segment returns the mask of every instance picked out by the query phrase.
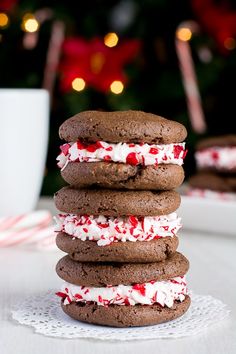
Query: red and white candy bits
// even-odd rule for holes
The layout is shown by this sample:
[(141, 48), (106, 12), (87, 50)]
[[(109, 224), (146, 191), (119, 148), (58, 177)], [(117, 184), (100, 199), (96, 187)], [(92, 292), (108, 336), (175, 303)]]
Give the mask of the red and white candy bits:
[(198, 168), (211, 168), (211, 167), (217, 170), (221, 170), (222, 169), (230, 171), (232, 169), (236, 169), (236, 146), (230, 146), (224, 147), (221, 146), (217, 147), (211, 147), (197, 151), (195, 155), (197, 163)]
[(153, 217), (139, 217), (135, 216), (123, 217), (112, 217), (85, 215), (63, 214), (59, 214), (57, 218), (55, 218), (57, 224), (55, 228), (55, 232), (63, 232), (74, 237), (78, 238), (83, 241), (89, 240), (92, 241), (97, 241), (98, 246), (105, 246), (115, 242), (121, 241), (123, 242), (130, 241), (134, 242), (139, 241), (149, 241), (163, 237), (171, 237), (175, 236), (181, 227), (181, 220), (176, 213), (170, 213), (172, 214)]
[(182, 166), (184, 158), (186, 154), (185, 147), (185, 143), (160, 145), (138, 144), (133, 144), (123, 143), (113, 144), (101, 141), (91, 144), (85, 144), (80, 141), (73, 143), (67, 143), (61, 146), (61, 154), (57, 157), (58, 165), (62, 170), (70, 162), (85, 162), (108, 161), (130, 164), (131, 165), (141, 165), (145, 166), (163, 164), (176, 164)]
[(88, 303), (92, 302), (102, 306), (117, 305), (137, 305), (135, 304), (150, 305), (157, 303), (163, 307), (166, 306), (170, 308), (173, 306), (174, 301), (184, 301), (187, 290), (185, 276), (181, 277), (177, 277), (166, 281), (152, 281), (142, 284), (110, 286), (102, 287), (88, 287), (75, 285), (65, 282), (60, 291), (55, 294), (64, 299), (64, 305), (69, 304), (72, 302), (84, 302)]

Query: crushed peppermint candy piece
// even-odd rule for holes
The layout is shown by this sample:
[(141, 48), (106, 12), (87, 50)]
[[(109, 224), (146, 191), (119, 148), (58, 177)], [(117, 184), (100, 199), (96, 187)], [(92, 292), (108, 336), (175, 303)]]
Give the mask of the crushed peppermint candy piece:
[(152, 145), (144, 143), (140, 144), (136, 144), (120, 143), (116, 144), (100, 141), (90, 144), (86, 144), (79, 140), (74, 143), (67, 143), (61, 146), (61, 154), (57, 157), (58, 165), (62, 170), (70, 162), (85, 162), (108, 161), (118, 162), (133, 165), (154, 165), (156, 166), (162, 163), (182, 165), (185, 154), (185, 143), (180, 143), (161, 145)]
[(181, 220), (176, 213), (170, 213), (172, 214), (153, 217), (139, 217), (135, 216), (119, 217), (92, 216), (85, 215), (63, 214), (59, 214), (57, 218), (55, 218), (56, 223), (55, 230), (57, 232), (63, 232), (69, 235), (84, 241), (88, 240), (97, 241), (98, 246), (104, 246), (119, 241), (123, 242), (130, 241), (134, 242), (139, 241), (148, 241), (164, 237), (172, 237), (177, 234), (181, 226)]
[[(162, 306), (172, 307), (175, 300), (176, 301), (183, 301), (188, 293), (186, 283), (185, 276), (163, 281), (151, 281), (143, 284), (125, 285), (98, 287), (83, 287), (76, 285), (65, 283), (60, 292), (56, 293), (56, 295), (62, 298), (65, 305), (74, 302), (80, 302), (89, 303), (93, 302), (105, 307), (112, 304), (128, 306), (132, 306), (136, 304), (143, 304), (150, 305), (156, 303), (160, 304)], [(68, 292), (64, 291), (67, 287)]]
[(132, 289), (139, 291), (142, 296), (145, 296), (146, 292), (145, 284), (136, 284), (132, 286)]

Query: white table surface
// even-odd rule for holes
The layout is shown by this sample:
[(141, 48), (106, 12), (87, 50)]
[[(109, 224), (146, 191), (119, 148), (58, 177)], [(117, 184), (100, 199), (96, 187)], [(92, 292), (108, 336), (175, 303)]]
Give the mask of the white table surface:
[[(186, 230), (181, 233), (179, 250), (189, 258), (191, 265), (188, 277), (189, 281), (189, 287), (199, 294), (210, 294), (224, 301), (231, 308), (231, 314), (229, 318), (196, 336), (173, 340), (153, 340), (125, 342), (106, 342), (94, 340), (66, 339), (53, 338), (34, 333), (32, 328), (20, 325), (12, 321), (10, 313), (11, 309), (17, 300), (21, 299), (30, 294), (35, 294), (59, 287), (61, 282), (58, 278), (54, 270), (56, 262), (62, 255), (61, 251), (53, 252), (43, 252), (23, 250), (14, 248), (0, 249), (0, 278), (1, 282), (0, 297), (0, 354), (50, 354), (65, 353), (74, 354), (93, 353), (100, 354), (133, 353), (137, 354), (145, 352), (163, 354), (173, 353), (202, 354), (236, 354), (236, 348), (236, 237), (222, 234), (212, 234), (192, 232)], [(40, 202), (40, 207), (47, 207), (52, 210), (52, 202), (44, 201)]]

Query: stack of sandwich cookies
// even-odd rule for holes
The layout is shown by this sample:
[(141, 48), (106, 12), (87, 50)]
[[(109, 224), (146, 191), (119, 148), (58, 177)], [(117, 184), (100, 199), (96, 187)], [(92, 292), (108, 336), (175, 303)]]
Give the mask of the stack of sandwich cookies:
[(213, 199), (228, 200), (236, 200), (236, 135), (226, 135), (224, 136), (214, 137), (202, 140), (197, 146), (195, 155), (198, 172), (189, 179), (189, 186), (188, 195), (193, 196), (204, 197)]
[(173, 189), (182, 183), (184, 176), (182, 165), (185, 154), (184, 140), (186, 136), (186, 130), (182, 125), (151, 114), (133, 111), (123, 112), (98, 112), (91, 111), (78, 114), (65, 122), (60, 129), (60, 137), (66, 141), (57, 160), (62, 176), (71, 185), (61, 189), (55, 196), (56, 207), (64, 213), (58, 215), (56, 228), (57, 234), (57, 246), (68, 254), (58, 262), (57, 273), (65, 282), (58, 295), (62, 297), (62, 308), (68, 315), (79, 320), (92, 323), (121, 327), (149, 325), (164, 322), (178, 317), (187, 311), (190, 301), (187, 291), (185, 278), (189, 265), (187, 259), (176, 251), (178, 244), (178, 232), (181, 226), (181, 222), (175, 211), (180, 206), (180, 197)]

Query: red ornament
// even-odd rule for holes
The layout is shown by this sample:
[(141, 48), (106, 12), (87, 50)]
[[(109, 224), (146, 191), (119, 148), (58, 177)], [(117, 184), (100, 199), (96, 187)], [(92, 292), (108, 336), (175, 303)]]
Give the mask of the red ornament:
[(72, 83), (75, 78), (82, 78), (88, 86), (90, 86), (101, 92), (106, 92), (109, 90), (110, 86), (113, 81), (120, 81), (124, 84), (127, 80), (123, 70), (125, 64), (133, 60), (137, 55), (140, 49), (140, 40), (127, 40), (117, 45), (116, 47), (110, 48), (105, 45), (102, 39), (98, 38), (95, 38), (89, 41), (82, 38), (74, 37), (65, 39), (62, 49), (62, 60), (59, 69), (62, 75), (61, 80), (61, 87), (64, 92), (69, 92), (72, 88)]
[(217, 2), (213, 0), (192, 0), (192, 5), (193, 9), (200, 20), (202, 24), (205, 29), (216, 41), (218, 45), (220, 50), (225, 53), (230, 49), (234, 49), (236, 42), (235, 43), (236, 31), (236, 11), (230, 10), (230, 2), (226, 1)]
[(9, 12), (18, 2), (17, 0), (0, 0), (0, 12)]

